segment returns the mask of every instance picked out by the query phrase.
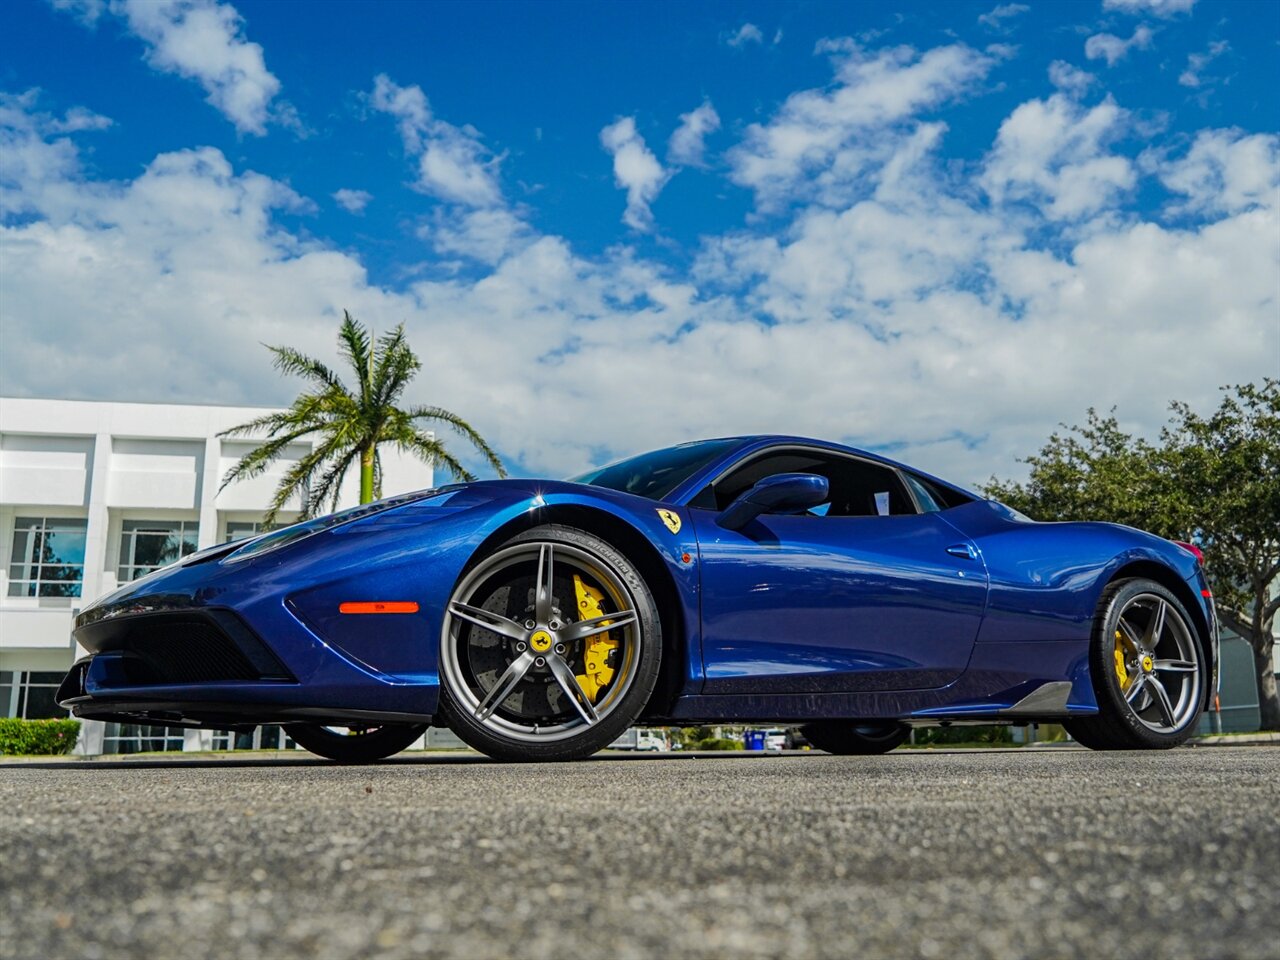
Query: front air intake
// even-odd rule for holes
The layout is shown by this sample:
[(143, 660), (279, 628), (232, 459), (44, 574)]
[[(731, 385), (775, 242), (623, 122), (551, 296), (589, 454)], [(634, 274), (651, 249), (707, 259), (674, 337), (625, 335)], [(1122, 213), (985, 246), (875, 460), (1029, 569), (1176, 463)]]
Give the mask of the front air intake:
[(121, 654), (128, 686), (193, 684), (224, 681), (294, 680), (289, 672), (264, 643), (233, 613), (227, 610), (183, 609), (118, 616), (98, 621), (76, 629), (76, 639), (93, 653), (115, 652)]

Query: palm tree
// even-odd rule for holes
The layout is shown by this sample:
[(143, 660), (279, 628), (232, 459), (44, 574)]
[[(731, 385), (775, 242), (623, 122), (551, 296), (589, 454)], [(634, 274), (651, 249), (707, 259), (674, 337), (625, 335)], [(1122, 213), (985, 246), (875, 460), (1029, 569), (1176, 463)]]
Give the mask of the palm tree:
[(440, 440), (418, 428), (423, 422), (443, 422), (471, 443), (502, 478), (507, 474), (499, 458), (477, 432), (458, 415), (437, 406), (396, 406), (405, 387), (423, 365), (405, 340), (403, 323), (374, 342), (368, 329), (345, 311), (339, 334), (340, 352), (356, 373), (356, 388), (352, 391), (325, 364), (289, 347), (270, 346), (276, 367), (282, 374), (303, 376), (312, 387), (299, 395), (287, 410), (269, 414), (219, 433), (222, 438), (267, 432), (268, 439), (246, 455), (225, 475), (220, 490), (239, 479), (259, 476), (293, 442), (308, 436), (318, 439), (313, 449), (292, 466), (280, 481), (263, 523), (270, 526), (293, 495), (301, 496), (303, 519), (316, 515), (327, 501), (335, 510), (343, 478), (358, 457), (360, 469), (360, 503), (367, 503), (380, 496), (382, 475), (379, 446), (388, 443), (423, 460), (441, 466), (456, 479), (475, 480)]

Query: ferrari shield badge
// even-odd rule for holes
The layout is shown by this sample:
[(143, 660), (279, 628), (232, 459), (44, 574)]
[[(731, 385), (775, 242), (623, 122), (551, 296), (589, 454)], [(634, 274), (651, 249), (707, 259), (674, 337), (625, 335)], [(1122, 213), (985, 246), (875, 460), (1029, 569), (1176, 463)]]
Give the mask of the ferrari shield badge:
[(665, 509), (657, 509), (657, 513), (669, 530), (674, 534), (678, 534), (681, 528), (682, 522), (680, 516), (673, 511)]

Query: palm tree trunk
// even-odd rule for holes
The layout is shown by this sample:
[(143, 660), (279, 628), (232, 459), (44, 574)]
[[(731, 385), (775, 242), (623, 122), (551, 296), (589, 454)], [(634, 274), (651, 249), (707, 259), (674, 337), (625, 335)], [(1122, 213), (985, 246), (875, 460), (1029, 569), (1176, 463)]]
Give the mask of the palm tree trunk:
[(360, 469), (360, 504), (371, 503), (374, 498), (374, 448), (371, 446), (361, 452)]

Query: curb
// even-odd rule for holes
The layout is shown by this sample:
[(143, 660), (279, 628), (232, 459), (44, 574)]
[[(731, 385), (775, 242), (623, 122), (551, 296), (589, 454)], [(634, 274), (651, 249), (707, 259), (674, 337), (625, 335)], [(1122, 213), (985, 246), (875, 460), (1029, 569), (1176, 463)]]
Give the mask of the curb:
[(1209, 736), (1194, 738), (1186, 744), (1190, 747), (1225, 747), (1268, 744), (1280, 744), (1280, 733), (1270, 732), (1258, 732), (1245, 734), (1229, 734)]

